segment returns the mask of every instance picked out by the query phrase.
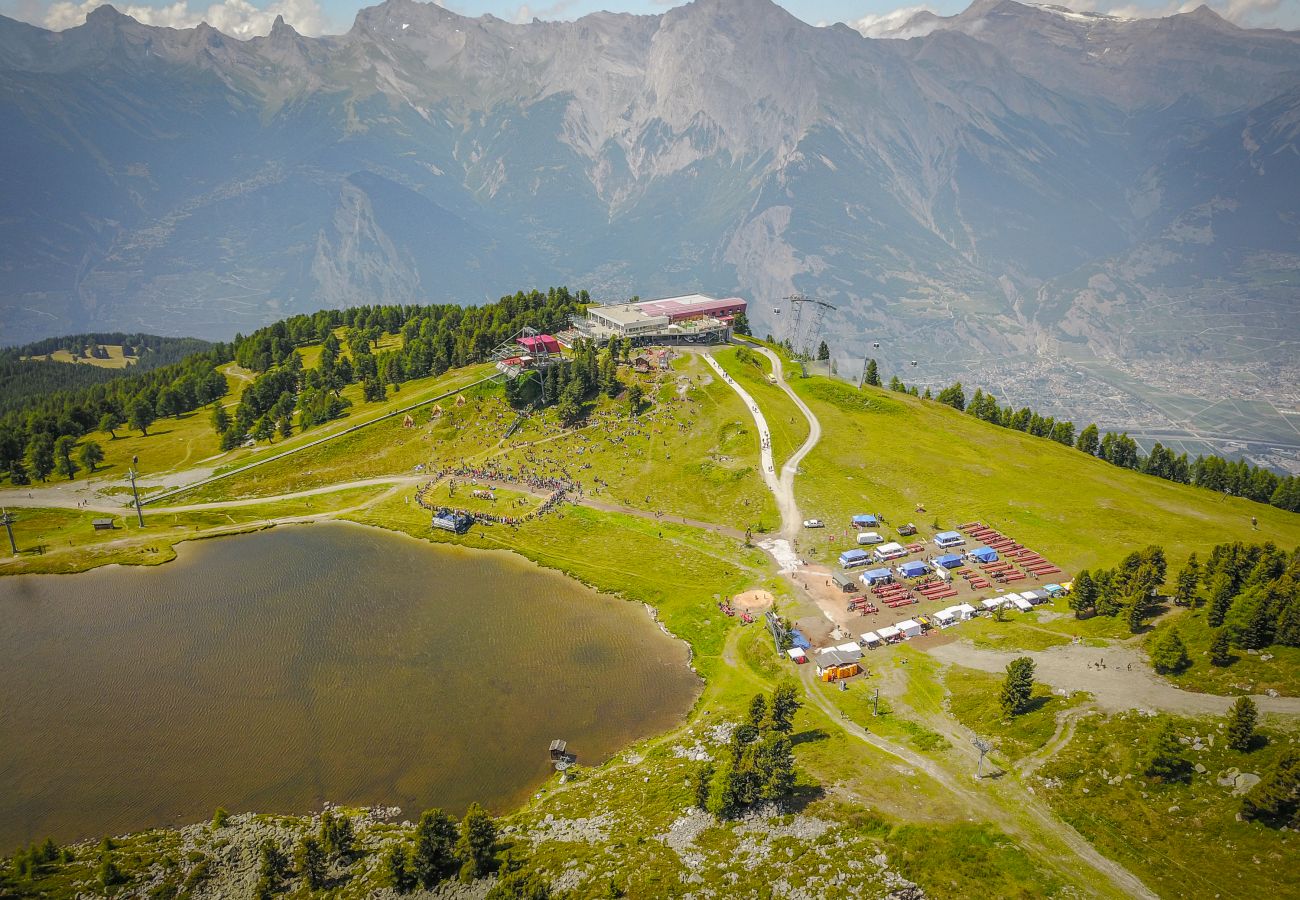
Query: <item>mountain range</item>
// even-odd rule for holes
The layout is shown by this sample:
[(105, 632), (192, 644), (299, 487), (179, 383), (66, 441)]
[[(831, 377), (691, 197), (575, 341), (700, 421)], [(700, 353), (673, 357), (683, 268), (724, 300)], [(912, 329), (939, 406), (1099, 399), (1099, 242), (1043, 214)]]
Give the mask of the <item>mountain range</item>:
[(1132, 20), (1004, 0), (981, 0), (952, 18), (920, 13), (886, 37), (868, 38), (846, 26), (810, 27), (768, 0), (700, 0), (655, 16), (597, 13), (572, 22), (508, 23), (490, 16), (466, 19), (434, 4), (392, 0), (361, 11), (346, 35), (305, 38), (279, 19), (268, 36), (239, 41), (204, 25), (187, 31), (145, 26), (104, 5), (74, 29), (55, 33), (0, 16), (0, 343), (13, 344), (63, 332), (113, 329), (224, 338), (291, 313), (344, 304), (483, 300), (526, 286), (566, 282), (606, 299), (702, 290), (751, 298), (757, 330), (783, 334), (795, 291), (831, 304), (823, 335), (847, 358), (881, 342), (880, 356), (945, 364), (1027, 356), (1152, 360), (1170, 367), (1209, 357), (1245, 365), (1294, 360), (1300, 329), (1300, 32), (1238, 29), (1205, 7), (1165, 18)]

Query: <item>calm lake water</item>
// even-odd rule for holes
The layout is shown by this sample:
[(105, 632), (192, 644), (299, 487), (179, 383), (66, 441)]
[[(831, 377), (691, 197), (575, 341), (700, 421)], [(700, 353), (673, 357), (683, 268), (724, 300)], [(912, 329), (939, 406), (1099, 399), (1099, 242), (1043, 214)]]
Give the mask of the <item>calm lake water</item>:
[(586, 764), (598, 763), (631, 741), (669, 728), (687, 712), (700, 687), (686, 666), (686, 647), (662, 634), (640, 605), (608, 598), (516, 558), (429, 545), (361, 526), (319, 524), (183, 545), (179, 559), (158, 568), (113, 568), (72, 576), (28, 576), (0, 579), (0, 852), (49, 834), (61, 840), (206, 819), (219, 804), (233, 811), (308, 812), (325, 802), (398, 805), (409, 818), (435, 804), (458, 812), (475, 799), (500, 812), (523, 799), (548, 775), (547, 746), (562, 737)]

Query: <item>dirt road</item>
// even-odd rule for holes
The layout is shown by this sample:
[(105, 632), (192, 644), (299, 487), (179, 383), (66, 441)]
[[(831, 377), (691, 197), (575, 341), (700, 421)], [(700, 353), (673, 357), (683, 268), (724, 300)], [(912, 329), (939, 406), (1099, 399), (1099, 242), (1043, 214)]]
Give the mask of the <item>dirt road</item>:
[[(1037, 679), (1056, 688), (1092, 693), (1098, 707), (1112, 712), (1137, 709), (1156, 710), (1187, 715), (1224, 714), (1236, 698), (1185, 691), (1162, 680), (1151, 671), (1145, 658), (1135, 649), (1116, 645), (1105, 649), (1072, 644), (1041, 651), (996, 651), (977, 648), (962, 640), (927, 648), (927, 652), (936, 659), (987, 672), (1001, 673), (1015, 657), (1028, 656), (1034, 659)], [(1300, 697), (1252, 696), (1261, 712), (1300, 715)]]
[(881, 737), (842, 717), (816, 688), (813, 668), (810, 664), (800, 667), (806, 695), (833, 723), (838, 723), (846, 733), (896, 758), (940, 783), (963, 800), (968, 809), (997, 824), (1046, 857), (1059, 857), (1062, 849), (1068, 850), (1090, 869), (1105, 876), (1113, 888), (1125, 896), (1155, 899), (1156, 895), (1127, 869), (1104, 856), (1076, 830), (1056, 818), (1043, 802), (1032, 796), (1017, 783), (1002, 784), (1000, 789), (1014, 793), (1017, 808), (1032, 818), (1046, 836), (1057, 839), (1063, 847), (1052, 847), (1023, 829), (990, 797), (966, 785), (956, 776), (931, 758)]
[[(873, 734), (842, 716), (816, 687), (813, 666), (809, 664), (799, 668), (807, 696), (827, 717), (851, 735), (899, 759), (943, 784), (963, 799), (970, 809), (1008, 829), (1047, 858), (1059, 858), (1061, 850), (1067, 850), (1090, 871), (1102, 874), (1112, 888), (1129, 897), (1152, 898), (1156, 896), (1131, 872), (1103, 855), (1077, 831), (1054, 816), (1048, 807), (1017, 784), (1007, 788), (1016, 792), (1015, 807), (1033, 820), (1041, 830), (1042, 836), (1063, 846), (1052, 847), (1009, 820), (1007, 814), (992, 798), (963, 784), (935, 760)], [(723, 371), (709, 353), (705, 354), (706, 360), (737, 393), (750, 409), (761, 436), (765, 480), (775, 497), (782, 519), (782, 539), (761, 543), (798, 590), (798, 582), (792, 576), (800, 567), (791, 564), (792, 544), (803, 524), (794, 493), (794, 479), (801, 461), (820, 439), (821, 429), (818, 419), (785, 382), (780, 359), (773, 351), (755, 347), (770, 360), (778, 383), (807, 419), (810, 428), (808, 438), (783, 466), (779, 478), (771, 469), (771, 444), (765, 418), (754, 400)]]

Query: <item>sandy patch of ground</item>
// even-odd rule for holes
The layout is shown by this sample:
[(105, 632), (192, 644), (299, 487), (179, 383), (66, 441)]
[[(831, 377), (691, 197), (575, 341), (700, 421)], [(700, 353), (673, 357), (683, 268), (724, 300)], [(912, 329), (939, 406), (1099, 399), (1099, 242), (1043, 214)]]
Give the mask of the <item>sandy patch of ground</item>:
[(755, 589), (736, 595), (731, 602), (733, 606), (746, 611), (763, 611), (771, 607), (774, 602), (774, 596), (768, 591)]

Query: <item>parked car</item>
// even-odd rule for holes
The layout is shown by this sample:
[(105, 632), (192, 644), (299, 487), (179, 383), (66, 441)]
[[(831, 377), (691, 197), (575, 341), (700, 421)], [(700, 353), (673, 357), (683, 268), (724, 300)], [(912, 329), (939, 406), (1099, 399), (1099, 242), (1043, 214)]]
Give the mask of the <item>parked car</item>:
[(858, 534), (856, 542), (860, 545), (879, 544), (884, 542), (883, 536), (876, 532), (863, 532)]
[(821, 528), (825, 527), (822, 521), (814, 518), (803, 521), (803, 527), (808, 528)]
[(909, 536), (917, 534), (917, 530), (914, 524), (909, 523), (907, 524), (898, 526), (897, 531), (900, 536)]

